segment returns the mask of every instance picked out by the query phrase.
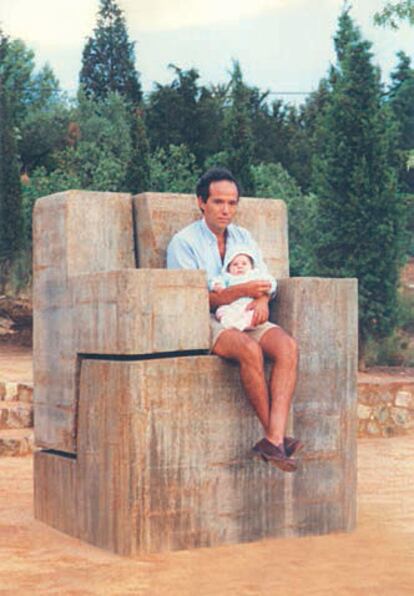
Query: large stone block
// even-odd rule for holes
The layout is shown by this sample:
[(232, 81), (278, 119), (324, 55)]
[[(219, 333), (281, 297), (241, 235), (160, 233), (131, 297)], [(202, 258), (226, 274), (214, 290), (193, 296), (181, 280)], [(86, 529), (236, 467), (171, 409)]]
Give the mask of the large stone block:
[[(35, 240), (35, 415), (37, 444), (48, 449), (35, 453), (35, 516), (63, 531), (123, 555), (247, 541), (269, 536), (287, 536), (352, 529), (355, 522), (356, 297), (354, 280), (280, 279), (277, 306), (272, 308), (272, 316), (298, 339), (302, 353), (296, 397), (288, 429), (307, 444), (298, 472), (290, 475), (250, 458), (251, 447), (261, 435), (261, 428), (241, 388), (238, 367), (215, 356), (195, 355), (194, 350), (204, 350), (208, 347), (207, 293), (203, 271), (172, 272), (144, 269), (164, 266), (165, 249), (173, 233), (200, 215), (189, 196), (147, 194), (136, 197), (106, 193), (70, 192), (41, 200), (36, 207), (34, 228)], [(273, 274), (281, 279), (288, 274), (286, 211), (281, 201), (242, 199), (238, 221), (255, 235)]]
[(33, 253), (34, 363), (34, 398), (36, 421), (35, 434), (37, 445), (67, 451), (74, 451), (75, 447), (76, 385), (76, 371), (77, 363), (74, 328), (74, 313), (71, 292), (72, 277), (83, 273), (102, 272), (136, 267), (135, 248), (133, 233), (131, 196), (127, 194), (75, 191), (68, 191), (39, 199), (35, 204), (33, 222)]
[[(73, 276), (68, 289), (71, 317), (66, 336), (55, 336), (56, 351), (47, 354), (43, 360), (42, 353), (38, 354), (38, 361), (46, 367), (44, 376), (38, 375), (38, 383), (45, 388), (47, 399), (43, 400), (41, 393), (36, 399), (36, 437), (39, 445), (56, 449), (56, 444), (65, 445), (65, 451), (76, 452), (76, 420), (79, 394), (78, 390), (80, 355), (148, 355), (180, 351), (209, 350), (210, 340), (208, 295), (204, 271), (175, 271), (138, 269), (125, 269), (120, 271), (104, 272)], [(52, 326), (54, 313), (46, 311), (44, 328)], [(48, 394), (47, 389), (60, 383), (65, 392)]]
[[(134, 213), (131, 196), (126, 194), (70, 191), (37, 200), (34, 212), (34, 368), (36, 423), (35, 437), (38, 446), (70, 452), (76, 452), (77, 378), (79, 352), (142, 354), (146, 340), (152, 332), (151, 348), (154, 352), (207, 348), (204, 313), (194, 327), (195, 310), (205, 311), (198, 299), (193, 302), (195, 294), (193, 282), (178, 292), (179, 280), (164, 287), (163, 297), (169, 292), (169, 309), (165, 308), (166, 302), (156, 291), (143, 307), (131, 309), (132, 299), (124, 296), (120, 287), (116, 297), (108, 298), (117, 290), (105, 287), (105, 277), (98, 282), (99, 274), (115, 275), (111, 272), (134, 269), (137, 265), (137, 251), (140, 256), (140, 267), (163, 267), (166, 246), (173, 233), (200, 215), (192, 198), (185, 195), (162, 195), (152, 193), (136, 196)], [(282, 201), (243, 199), (238, 222), (249, 227), (259, 239), (263, 252), (276, 276), (284, 276), (288, 273), (286, 208)], [(76, 296), (80, 291), (84, 295), (96, 290), (104, 301), (100, 305), (89, 295), (89, 307), (82, 298), (82, 309), (77, 308)], [(174, 330), (187, 319), (188, 323), (186, 340)], [(128, 308), (120, 319), (117, 299)], [(77, 278), (84, 276), (85, 289), (81, 290)], [(126, 290), (132, 291), (134, 282)], [(151, 320), (145, 315), (151, 311)], [(75, 332), (81, 327), (82, 334)]]
[[(200, 218), (201, 214), (197, 206), (194, 195), (158, 193), (144, 193), (134, 197), (133, 201), (136, 215), (135, 220), (139, 267), (162, 268), (166, 265), (166, 250), (169, 242), (174, 234), (187, 225)], [(278, 278), (289, 276), (289, 266), (287, 232), (287, 214), (285, 202), (278, 200), (247, 198), (242, 197), (234, 222), (248, 229), (259, 243), (265, 260), (271, 273)]]
[(128, 269), (126, 270), (78, 276), (73, 279), (73, 302), (76, 314), (74, 324), (74, 333), (77, 353), (131, 355), (136, 355), (195, 350), (208, 350), (210, 345), (208, 290), (204, 271), (177, 271), (142, 269)]
[[(313, 428), (316, 439), (310, 440), (298, 472), (293, 476), (251, 458), (251, 447), (261, 436), (261, 428), (241, 387), (238, 367), (213, 356), (196, 356), (126, 362), (83, 360), (80, 375), (80, 389), (78, 451), (76, 460), (69, 460), (54, 453), (40, 452), (35, 455), (35, 516), (55, 527), (96, 545), (125, 555), (249, 541), (271, 536), (285, 536), (345, 530), (353, 526), (353, 507), (349, 507), (348, 476), (344, 457), (341, 450), (350, 426), (315, 421)], [(347, 418), (345, 403), (338, 405), (338, 418)], [(48, 491), (44, 485), (54, 486), (54, 491)]]
[[(329, 483), (338, 491), (339, 507), (337, 514), (342, 510), (346, 512), (347, 529), (352, 529), (355, 523), (356, 509), (356, 458), (357, 390), (358, 314), (357, 279), (290, 278), (280, 281), (276, 300), (271, 309), (271, 320), (277, 322), (297, 340), (300, 348), (298, 379), (293, 407), (292, 432), (303, 440), (307, 447), (308, 454), (323, 454), (326, 465), (308, 463), (293, 479), (298, 490), (306, 487), (306, 492), (312, 504), (312, 491)], [(294, 505), (294, 515), (301, 517), (304, 511)], [(340, 469), (341, 484), (334, 480)], [(310, 510), (318, 510), (318, 506), (310, 504)]]

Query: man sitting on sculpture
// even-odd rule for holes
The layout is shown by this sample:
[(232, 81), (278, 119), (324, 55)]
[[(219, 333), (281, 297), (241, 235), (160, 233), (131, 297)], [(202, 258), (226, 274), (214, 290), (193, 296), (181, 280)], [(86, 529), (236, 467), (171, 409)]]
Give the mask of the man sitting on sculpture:
[[(281, 327), (269, 321), (269, 301), (271, 297), (271, 281), (265, 278), (254, 279), (216, 291), (209, 291), (211, 338), (211, 349), (212, 353), (239, 363), (241, 379), (245, 391), (264, 429), (264, 437), (252, 449), (256, 456), (275, 465), (286, 472), (293, 472), (298, 468), (294, 456), (302, 446), (301, 441), (285, 435), (290, 406), (295, 386), (298, 355), (297, 343)], [(212, 168), (201, 177), (196, 188), (197, 201), (203, 217), (177, 233), (172, 239), (167, 250), (167, 268), (172, 269), (204, 269), (209, 279), (219, 276), (227, 257), (242, 245), (252, 254), (257, 268), (264, 272), (268, 272), (259, 248), (249, 231), (232, 223), (239, 203), (240, 187), (233, 175), (226, 168)], [(239, 298), (250, 298), (249, 308), (252, 312), (250, 328), (243, 331), (235, 328), (226, 328), (213, 314), (218, 308), (232, 303)], [(264, 357), (272, 361), (272, 367), (269, 385), (265, 379)]]

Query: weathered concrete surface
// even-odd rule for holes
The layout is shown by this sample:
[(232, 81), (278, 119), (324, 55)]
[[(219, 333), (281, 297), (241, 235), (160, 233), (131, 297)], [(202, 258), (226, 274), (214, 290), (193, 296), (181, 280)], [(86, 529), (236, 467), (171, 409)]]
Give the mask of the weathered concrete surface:
[[(38, 518), (75, 536), (124, 555), (248, 541), (269, 536), (299, 535), (353, 529), (355, 521), (355, 456), (356, 284), (348, 280), (282, 280), (278, 312), (279, 321), (298, 339), (305, 356), (301, 362), (297, 401), (290, 426), (307, 446), (303, 465), (295, 475), (285, 475), (278, 469), (250, 460), (250, 449), (261, 435), (258, 421), (242, 393), (238, 368), (213, 356), (155, 358), (158, 352), (207, 348), (207, 296), (204, 273), (133, 270), (132, 221), (137, 225), (139, 266), (164, 265), (151, 260), (154, 254), (159, 261), (173, 232), (171, 224), (182, 227), (181, 214), (189, 215), (188, 197), (136, 196), (134, 219), (130, 197), (85, 194), (88, 221), (82, 222), (83, 205), (69, 193), (37, 207), (40, 214), (34, 230), (40, 246), (35, 256), (35, 335), (36, 429), (38, 445), (53, 449), (35, 455), (35, 513)], [(288, 274), (285, 207), (282, 203), (244, 199), (239, 221), (250, 229), (259, 240), (272, 272), (279, 277)], [(105, 246), (103, 259), (89, 271), (89, 257), (102, 258), (87, 245), (79, 250), (73, 241), (79, 226), (93, 234), (86, 242)], [(51, 227), (59, 229), (59, 237), (49, 238), (51, 248), (46, 256), (46, 231)], [(101, 215), (111, 230), (106, 237), (104, 227), (91, 225)], [(142, 357), (133, 361), (111, 360), (110, 355)], [(114, 260), (104, 255), (115, 248), (118, 256)], [(327, 386), (320, 392), (321, 370)], [(95, 360), (98, 353), (107, 360)], [(188, 333), (187, 326), (197, 325)]]
[[(158, 193), (144, 193), (133, 197), (135, 211), (136, 235), (138, 246), (138, 259), (139, 267), (148, 268), (164, 268), (166, 263), (166, 248), (173, 235), (181, 229), (201, 217), (194, 195)], [(243, 198), (240, 201), (237, 215), (234, 222), (248, 229), (259, 242), (265, 260), (271, 273), (278, 278), (289, 277), (288, 239), (287, 234), (287, 212), (285, 202), (278, 200)]]
[(73, 305), (71, 295), (71, 277), (85, 273), (112, 271), (136, 266), (132, 220), (132, 205), (130, 195), (76, 191), (67, 191), (38, 200), (35, 204), (33, 222), (33, 245), (34, 249), (33, 270), (34, 346), (34, 368), (36, 423), (36, 442), (41, 446), (70, 451), (75, 449), (75, 430), (76, 354)]
[[(213, 356), (187, 357), (129, 362), (83, 360), (80, 375), (77, 461), (46, 452), (35, 455), (35, 513), (38, 519), (89, 542), (122, 554), (131, 554), (242, 542), (270, 536), (302, 535), (352, 529), (355, 525), (356, 463), (356, 284), (354, 280), (293, 279), (282, 281), (277, 315), (306, 351), (301, 359), (297, 394), (290, 427), (307, 445), (299, 470), (292, 476), (251, 459), (250, 449), (261, 435), (260, 426), (242, 390), (238, 367)], [(316, 309), (324, 314), (316, 317)]]
[(294, 489), (306, 494), (310, 504), (304, 508), (301, 502), (293, 504), (293, 519), (300, 520), (305, 512), (307, 516), (315, 515), (315, 531), (324, 524), (324, 505), (316, 500), (312, 504), (312, 495), (329, 488), (326, 498), (334, 503), (337, 498), (336, 523), (339, 527), (342, 519), (343, 527), (352, 528), (355, 522), (356, 466), (357, 348), (357, 282), (350, 279), (290, 278), (279, 281), (277, 301), (272, 305), (270, 319), (278, 323), (296, 339), (300, 347), (298, 379), (293, 407), (292, 434), (301, 438), (306, 446), (317, 453), (294, 477)]
[[(123, 558), (56, 531), (33, 518), (33, 472), (32, 457), (0, 459), (0, 586), (4, 596), (43, 594), (78, 594), (84, 596), (132, 594), (138, 596), (226, 596), (231, 594), (243, 596), (284, 595), (294, 596), (315, 595), (359, 596), (364, 595), (411, 596), (414, 583), (414, 486), (411, 481), (414, 456), (414, 441), (409, 436), (385, 439), (358, 440), (358, 517), (355, 532), (298, 538), (269, 539), (252, 543), (176, 552), (167, 552), (132, 558)], [(224, 517), (221, 525), (227, 525)]]
[[(200, 215), (191, 196), (147, 194), (134, 197), (135, 215), (130, 195), (76, 191), (69, 191), (38, 200), (34, 212), (34, 366), (36, 425), (35, 435), (38, 446), (74, 453), (76, 449), (77, 371), (77, 352), (140, 354), (143, 349), (136, 347), (143, 330), (148, 328), (147, 311), (152, 311), (156, 323), (150, 326), (155, 335), (152, 342), (153, 352), (181, 349), (203, 349), (207, 348), (204, 306), (197, 327), (193, 326), (196, 310), (202, 300), (199, 280), (187, 283), (182, 296), (176, 291), (179, 281), (164, 286), (163, 293), (154, 293), (152, 310), (147, 301), (139, 316), (129, 300), (122, 324), (116, 300), (122, 301), (122, 291), (113, 297), (114, 288), (109, 290), (100, 274), (116, 275), (110, 272), (135, 269), (137, 243), (140, 267), (163, 267), (166, 246), (173, 232)], [(273, 273), (279, 277), (288, 275), (286, 207), (282, 201), (243, 199), (240, 208), (239, 222), (249, 227), (254, 235), (259, 238), (264, 255)], [(125, 350), (120, 336), (115, 340), (117, 325), (130, 333)], [(100, 326), (83, 327), (83, 335), (74, 332), (80, 321), (84, 326), (90, 320)], [(88, 274), (92, 274), (82, 291), (75, 279)], [(188, 342), (174, 329), (184, 329), (186, 317), (190, 319), (187, 323)], [(78, 294), (84, 292), (80, 311), (76, 307)], [(110, 342), (118, 343), (120, 351), (112, 348)], [(96, 309), (98, 297), (104, 302)], [(134, 221), (138, 238), (134, 239)], [(100, 344), (94, 347), (93, 338)], [(146, 277), (147, 287), (151, 284)]]
[[(124, 269), (120, 271), (87, 274), (72, 277), (68, 289), (71, 317), (70, 326), (64, 328), (56, 339), (55, 354), (48, 353), (45, 362), (44, 386), (62, 389), (61, 393), (36, 394), (36, 441), (39, 446), (72, 452), (76, 452), (76, 418), (79, 395), (77, 383), (79, 363), (79, 354), (139, 355), (192, 350), (208, 350), (210, 342), (208, 294), (204, 271), (180, 271)], [(44, 328), (51, 324), (51, 312), (46, 312)], [(63, 323), (65, 308), (57, 318)], [(70, 444), (66, 429), (70, 429)]]
[(134, 355), (193, 350), (208, 350), (210, 345), (209, 314), (208, 292), (205, 273), (201, 271), (176, 271), (145, 269), (125, 269), (125, 270), (77, 276), (72, 279), (73, 305), (76, 314), (74, 322), (75, 347), (77, 353)]

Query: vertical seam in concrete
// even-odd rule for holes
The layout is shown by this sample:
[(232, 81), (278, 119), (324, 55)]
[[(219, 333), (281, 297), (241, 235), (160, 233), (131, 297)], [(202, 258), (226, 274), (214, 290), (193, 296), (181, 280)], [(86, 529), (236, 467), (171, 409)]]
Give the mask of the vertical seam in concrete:
[(73, 439), (74, 445), (77, 454), (78, 451), (78, 428), (79, 418), (80, 396), (80, 387), (81, 371), (83, 358), (80, 354), (76, 354), (75, 377), (75, 399), (74, 416)]
[(135, 205), (134, 197), (131, 196), (132, 221), (132, 225), (133, 245), (134, 253), (135, 267), (139, 269), (139, 259), (138, 240), (137, 233), (138, 235), (137, 226), (137, 215)]
[[(284, 482), (284, 504), (285, 526), (285, 536), (290, 537), (295, 535), (294, 528), (294, 514), (293, 499), (294, 489), (293, 491), (294, 474), (285, 473)], [(289, 416), (286, 430), (294, 437), (294, 412), (292, 407), (292, 409)]]
[(293, 480), (294, 482), (293, 474), (285, 473), (284, 484), (284, 502), (285, 524), (285, 537), (291, 537), (295, 535), (293, 528), (294, 526), (293, 498)]

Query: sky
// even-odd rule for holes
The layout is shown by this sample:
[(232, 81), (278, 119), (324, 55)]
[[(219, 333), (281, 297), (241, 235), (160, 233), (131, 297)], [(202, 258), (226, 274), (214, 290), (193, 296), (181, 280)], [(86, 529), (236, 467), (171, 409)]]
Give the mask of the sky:
[[(343, 0), (117, 0), (124, 13), (130, 40), (135, 42), (136, 62), (144, 92), (150, 92), (155, 81), (163, 84), (171, 81), (172, 73), (167, 66), (172, 63), (182, 68), (196, 67), (199, 71), (203, 83), (227, 82), (233, 59), (239, 59), (246, 83), (274, 92), (286, 101), (302, 102), (307, 95), (289, 95), (289, 93), (307, 93), (316, 89), (319, 81), (326, 73), (330, 63), (334, 62), (333, 39)], [(9, 37), (22, 39), (34, 51), (37, 67), (49, 62), (62, 87), (71, 94), (76, 93), (83, 46), (88, 36), (92, 35), (100, 0), (0, 0), (0, 26)], [(396, 63), (395, 53), (402, 49), (414, 59), (414, 31), (405, 25), (397, 31), (374, 27), (372, 21), (374, 13), (384, 5), (385, 0), (353, 0), (351, 13), (367, 39), (373, 43), (374, 62), (380, 66), (385, 82)]]

